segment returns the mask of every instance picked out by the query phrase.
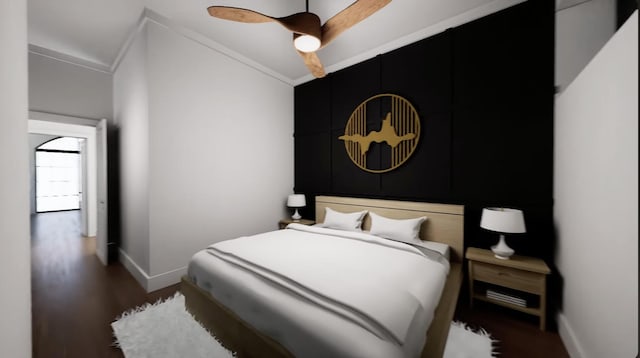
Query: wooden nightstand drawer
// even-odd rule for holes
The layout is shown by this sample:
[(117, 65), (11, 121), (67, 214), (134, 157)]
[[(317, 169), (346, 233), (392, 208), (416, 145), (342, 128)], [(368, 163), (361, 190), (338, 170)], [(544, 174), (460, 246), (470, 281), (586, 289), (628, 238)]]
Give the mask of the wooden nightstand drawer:
[(473, 267), (475, 279), (481, 281), (526, 292), (537, 294), (543, 291), (543, 287), (545, 283), (545, 276), (540, 274), (516, 269), (488, 264), (480, 262), (476, 262)]
[[(514, 255), (508, 260), (497, 259), (490, 250), (469, 247), (465, 256), (468, 260), (469, 278), (469, 288), (470, 306), (476, 300), (488, 302), (537, 316), (540, 318), (540, 329), (545, 331), (546, 323), (546, 276), (550, 273), (550, 269), (543, 260), (531, 257)], [(516, 293), (520, 292), (533, 295), (533, 299), (527, 298), (524, 303), (495, 295), (495, 291), (500, 293), (500, 288), (510, 289), (515, 291), (511, 299), (517, 298), (523, 299)], [(494, 295), (490, 296), (488, 291), (493, 291)], [(509, 296), (509, 292), (503, 294)], [(474, 282), (480, 283), (476, 286)]]

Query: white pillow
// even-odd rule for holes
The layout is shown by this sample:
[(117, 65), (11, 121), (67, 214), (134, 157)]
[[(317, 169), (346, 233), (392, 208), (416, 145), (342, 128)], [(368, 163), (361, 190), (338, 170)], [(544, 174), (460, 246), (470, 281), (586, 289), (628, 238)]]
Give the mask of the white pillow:
[(371, 212), (369, 214), (371, 218), (371, 226), (370, 233), (374, 235), (389, 239), (413, 244), (421, 241), (419, 238), (420, 229), (423, 222), (427, 220), (426, 216), (412, 219), (392, 219), (381, 216)]
[(361, 231), (361, 227), (364, 216), (367, 214), (367, 211), (363, 211), (350, 213), (344, 213), (335, 211), (327, 207), (325, 209), (325, 217), (322, 226), (327, 228), (331, 228), (335, 229), (353, 231)]

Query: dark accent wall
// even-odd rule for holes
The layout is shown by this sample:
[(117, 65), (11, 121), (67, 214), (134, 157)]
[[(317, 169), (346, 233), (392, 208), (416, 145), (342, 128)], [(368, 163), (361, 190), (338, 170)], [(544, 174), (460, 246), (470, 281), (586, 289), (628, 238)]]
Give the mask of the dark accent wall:
[[(304, 217), (314, 217), (314, 195), (336, 195), (465, 204), (465, 241), (467, 246), (489, 247), (497, 241), (497, 235), (479, 229), (480, 210), (487, 206), (503, 206), (521, 208), (524, 212), (528, 232), (510, 240), (509, 244), (519, 253), (540, 256), (552, 261), (554, 242), (552, 217), (554, 65), (554, 1), (528, 1), (331, 74), (325, 77), (295, 87), (295, 191), (306, 194), (309, 205), (303, 211)], [(392, 93), (405, 97), (413, 104), (421, 118), (421, 138), (415, 153), (404, 165), (388, 173), (374, 174), (362, 170), (350, 161), (340, 136), (352, 111), (368, 97), (382, 93)], [(382, 158), (387, 144), (373, 144), (371, 149), (373, 158)], [(379, 118), (369, 119), (368, 128), (379, 129), (383, 110), (369, 107), (369, 111), (381, 111)]]
[(636, 9), (637, 11), (640, 1), (640, 0), (616, 0), (616, 29), (619, 29), (633, 13)]

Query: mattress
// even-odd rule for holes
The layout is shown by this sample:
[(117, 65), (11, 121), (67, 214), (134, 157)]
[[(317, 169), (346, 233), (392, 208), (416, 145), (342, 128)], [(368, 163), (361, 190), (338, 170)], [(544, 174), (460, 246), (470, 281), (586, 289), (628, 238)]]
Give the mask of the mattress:
[(297, 357), (418, 357), (425, 343), (425, 333), (431, 321), (445, 283), (448, 270), (448, 262), (435, 250), (414, 247), (369, 235), (301, 225), (291, 225), (286, 229), (217, 243), (195, 254), (189, 264), (188, 275), (194, 283), (211, 294), (214, 298), (256, 329), (276, 340)]

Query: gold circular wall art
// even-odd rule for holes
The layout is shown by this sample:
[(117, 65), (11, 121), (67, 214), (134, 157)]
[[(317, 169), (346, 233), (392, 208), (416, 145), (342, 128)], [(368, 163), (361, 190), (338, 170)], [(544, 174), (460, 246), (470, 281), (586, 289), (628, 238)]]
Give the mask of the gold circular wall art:
[[(346, 125), (344, 134), (338, 138), (344, 141), (348, 155), (355, 165), (368, 172), (375, 173), (381, 173), (388, 172), (397, 168), (406, 162), (416, 149), (420, 136), (420, 119), (417, 112), (410, 102), (400, 96), (392, 94), (379, 94), (369, 98), (363, 102), (353, 111)], [(378, 143), (385, 142), (390, 148), (388, 152), (390, 157), (385, 160), (390, 165), (385, 168), (373, 169), (367, 166), (367, 154), (373, 142)], [(374, 101), (379, 101), (383, 108), (389, 108), (384, 116), (379, 131), (370, 131), (367, 127), (367, 105)]]

